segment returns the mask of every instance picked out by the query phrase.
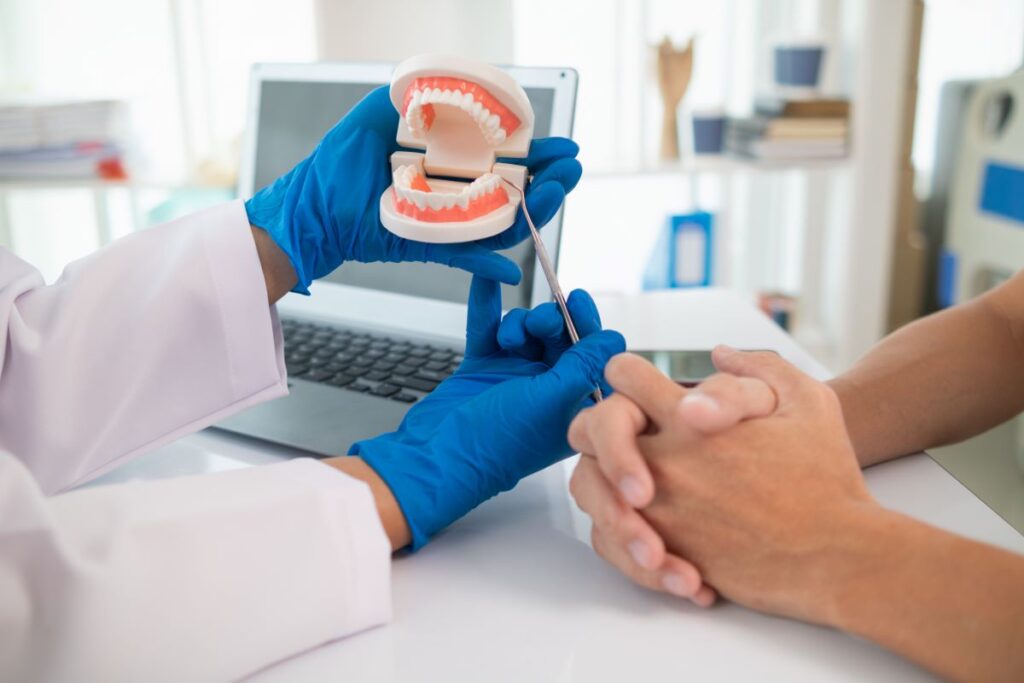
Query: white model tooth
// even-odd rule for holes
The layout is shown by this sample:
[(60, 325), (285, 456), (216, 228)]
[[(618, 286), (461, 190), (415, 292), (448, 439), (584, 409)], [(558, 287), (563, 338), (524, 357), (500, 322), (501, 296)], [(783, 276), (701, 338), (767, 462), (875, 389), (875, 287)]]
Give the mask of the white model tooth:
[(444, 208), (451, 208), (454, 206), (457, 199), (457, 195), (451, 193), (443, 195), (444, 201)]
[(494, 138), (494, 142), (499, 143), (504, 142), (507, 137), (507, 134), (504, 128), (499, 127), (494, 133), (493, 138)]
[(491, 115), (487, 120), (487, 127), (493, 131), (497, 129), (500, 124), (500, 118), (496, 115)]
[(470, 194), (467, 188), (458, 194), (456, 200), (460, 208), (464, 209), (468, 208), (468, 206), (470, 199)]
[(483, 107), (481, 103), (474, 100), (472, 104), (471, 114), (474, 119), (478, 119), (478, 118)]
[(471, 93), (463, 93), (461, 99), (460, 107), (467, 112), (471, 112), (473, 105), (475, 101)]
[(423, 209), (426, 207), (427, 202), (426, 198), (428, 194), (421, 191), (410, 190), (408, 193), (410, 200), (414, 202), (418, 209)]
[(426, 198), (427, 203), (431, 208), (436, 210), (442, 208), (444, 203), (444, 198), (438, 193), (424, 193)]
[(478, 180), (476, 180), (468, 187), (468, 193), (471, 199), (474, 199), (478, 197), (480, 193), (480, 186)]

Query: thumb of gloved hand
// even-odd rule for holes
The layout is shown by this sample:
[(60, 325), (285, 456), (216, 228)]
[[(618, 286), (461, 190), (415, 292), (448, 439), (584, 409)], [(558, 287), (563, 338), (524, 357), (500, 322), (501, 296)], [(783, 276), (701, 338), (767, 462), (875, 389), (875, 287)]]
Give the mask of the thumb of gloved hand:
[(605, 367), (611, 358), (625, 351), (626, 345), (624, 338), (619, 332), (612, 330), (603, 330), (586, 336), (564, 353), (547, 373), (538, 378), (543, 385), (542, 394), (555, 398), (556, 403), (569, 406), (571, 399), (589, 401), (589, 395), (603, 380)]

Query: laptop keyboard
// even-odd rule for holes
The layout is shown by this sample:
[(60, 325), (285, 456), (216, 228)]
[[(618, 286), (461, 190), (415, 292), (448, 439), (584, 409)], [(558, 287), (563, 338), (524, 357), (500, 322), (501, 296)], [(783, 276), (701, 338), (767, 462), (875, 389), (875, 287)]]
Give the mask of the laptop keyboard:
[(281, 322), (284, 337), (285, 357), (289, 378), (295, 378), (411, 404), (423, 397), (454, 372), (463, 359), (462, 355), (452, 349), (340, 327), (284, 318)]

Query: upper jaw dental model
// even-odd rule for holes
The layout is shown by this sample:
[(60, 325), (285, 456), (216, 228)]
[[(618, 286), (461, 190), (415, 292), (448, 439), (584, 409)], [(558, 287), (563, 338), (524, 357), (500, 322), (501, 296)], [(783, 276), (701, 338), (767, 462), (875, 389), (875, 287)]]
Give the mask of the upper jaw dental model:
[(496, 157), (526, 158), (533, 133), (534, 115), (525, 92), (511, 76), (496, 67), (457, 56), (424, 55), (406, 60), (397, 67), (390, 86), (390, 97), (400, 116), (397, 141), (401, 146), (425, 151), (421, 152), (396, 151), (391, 158), (393, 183), (380, 198), (380, 220), (388, 230), (404, 238), (433, 243), (467, 242), (495, 235), (513, 225), (521, 197), (517, 188), (525, 188), (527, 167), (518, 164), (496, 163)]

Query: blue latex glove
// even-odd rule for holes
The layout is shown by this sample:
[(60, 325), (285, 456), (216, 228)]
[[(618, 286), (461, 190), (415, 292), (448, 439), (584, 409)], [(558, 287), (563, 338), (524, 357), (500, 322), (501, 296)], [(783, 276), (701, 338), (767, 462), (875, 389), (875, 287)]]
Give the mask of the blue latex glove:
[[(572, 454), (567, 441), (568, 426), (579, 410), (593, 403), (589, 396), (602, 377), (607, 360), (626, 349), (620, 333), (601, 330), (595, 305), (584, 292), (574, 292), (572, 313), (582, 340), (568, 349), (554, 333), (540, 339), (519, 335), (529, 314), (520, 313), (502, 323), (499, 283), (474, 276), (470, 292), (465, 360), (456, 373), (410, 410), (397, 431), (354, 444), (349, 455), (360, 455), (387, 483), (403, 511), (411, 531), (414, 549), (423, 546), (430, 537), (487, 499), (514, 486), (522, 478)], [(511, 349), (502, 348), (498, 340), (504, 337), (513, 341)], [(548, 348), (547, 339), (560, 346)], [(549, 318), (550, 310), (538, 317)]]
[[(244, 204), (251, 224), (266, 230), (291, 261), (298, 279), (294, 291), (307, 294), (310, 281), (325, 276), (347, 261), (372, 262), (436, 262), (509, 284), (518, 284), (522, 274), (516, 263), (492, 251), (513, 246), (530, 235), (521, 208), (514, 226), (494, 237), (466, 244), (429, 244), (400, 238), (384, 228), (379, 221), (379, 198), (391, 183), (390, 154), (398, 149), (396, 134), (399, 117), (390, 100), (387, 87), (380, 87), (369, 94), (328, 132), (310, 156), (285, 175), (258, 192)], [(575, 157), (579, 149), (573, 141), (562, 138), (535, 139), (525, 163), (535, 179), (526, 190), (527, 205), (538, 227), (550, 221), (583, 172)]]

